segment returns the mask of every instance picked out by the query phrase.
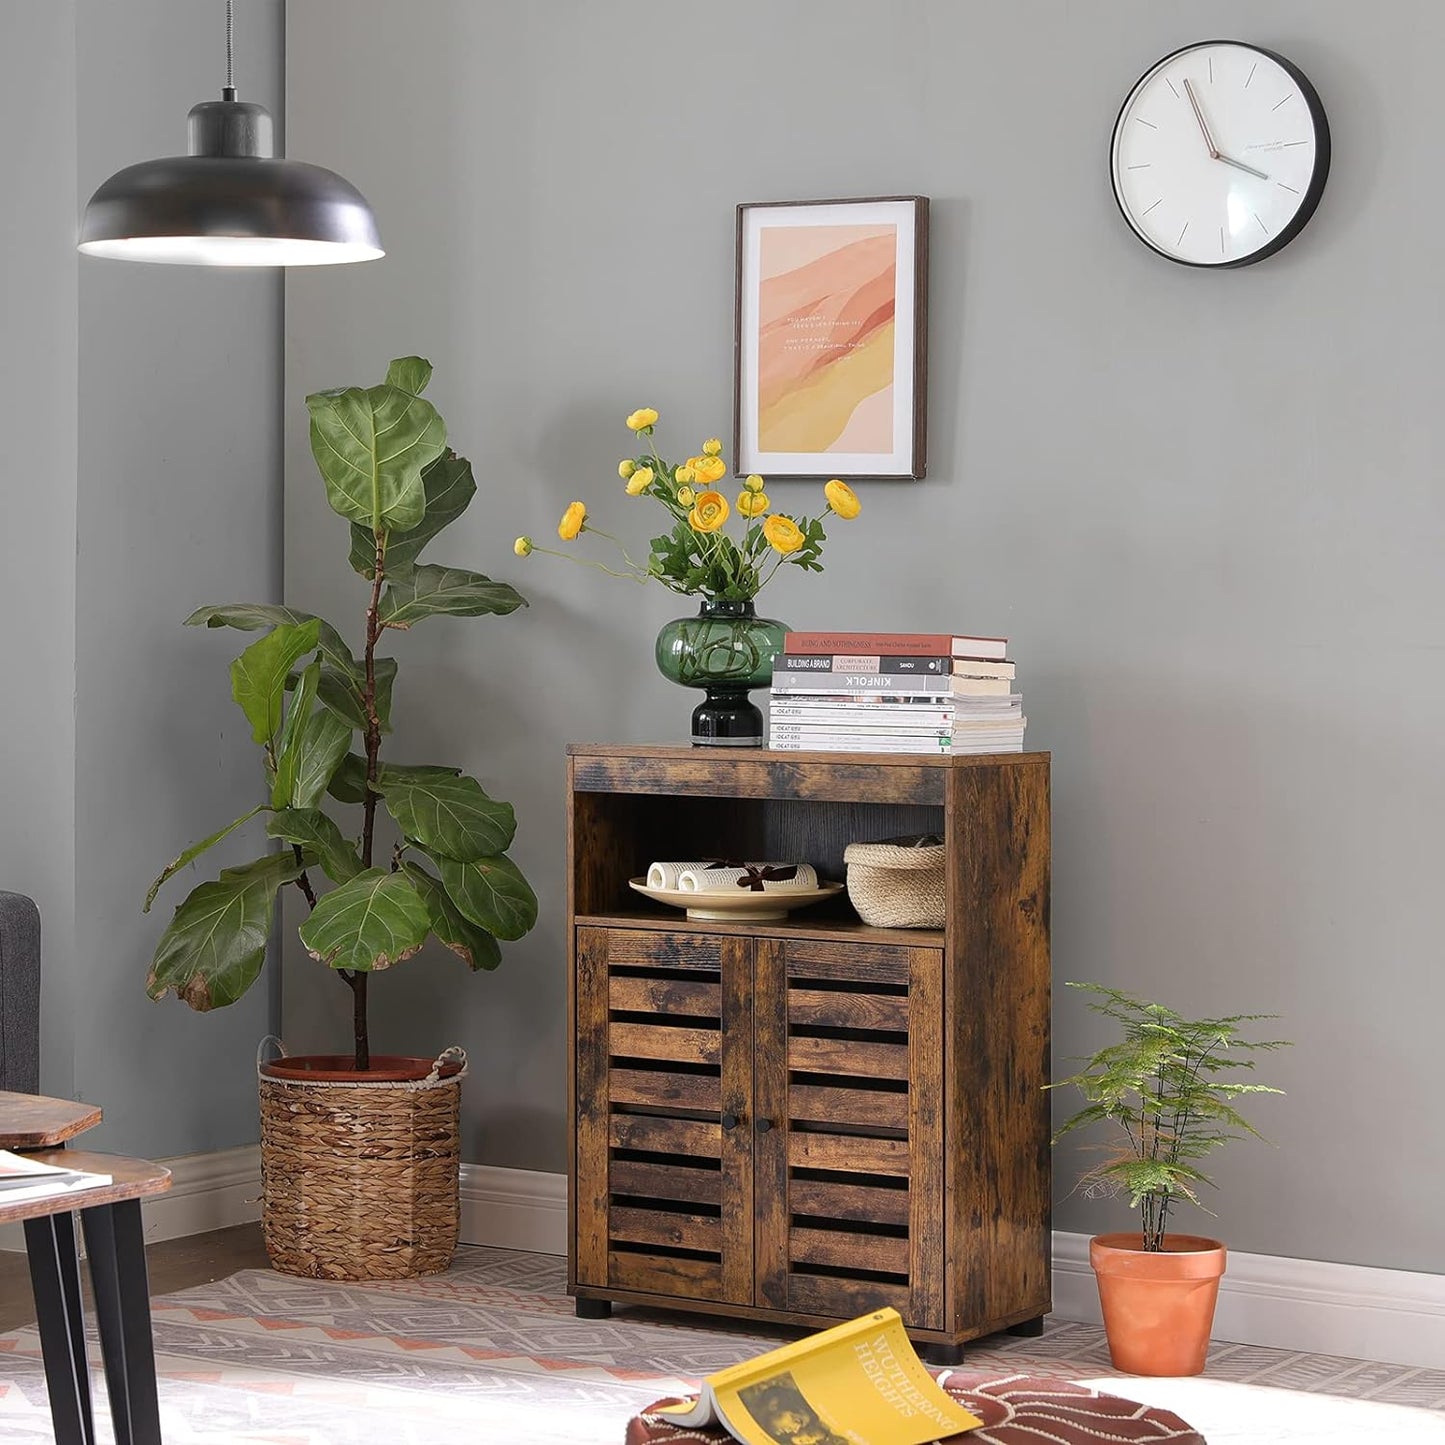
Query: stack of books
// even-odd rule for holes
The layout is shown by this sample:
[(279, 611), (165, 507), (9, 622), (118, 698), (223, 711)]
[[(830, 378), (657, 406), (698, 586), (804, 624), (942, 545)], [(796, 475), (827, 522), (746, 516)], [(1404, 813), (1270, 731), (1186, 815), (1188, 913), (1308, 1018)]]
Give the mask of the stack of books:
[(782, 653), (774, 657), (770, 707), (770, 745), (780, 750), (966, 754), (1022, 752), (1025, 723), (1014, 663), (1007, 657), (1007, 639), (939, 634), (789, 632)]

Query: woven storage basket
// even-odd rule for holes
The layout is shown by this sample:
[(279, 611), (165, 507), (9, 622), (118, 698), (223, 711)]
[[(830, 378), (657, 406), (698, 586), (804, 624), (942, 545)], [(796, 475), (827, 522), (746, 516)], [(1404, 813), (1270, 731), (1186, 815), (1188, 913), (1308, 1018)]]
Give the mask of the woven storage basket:
[[(325, 1068), (349, 1065), (350, 1059), (290, 1059), (258, 1064), (261, 1124), (263, 1238), (276, 1270), (291, 1275), (346, 1280), (400, 1279), (436, 1273), (446, 1268), (454, 1252), (459, 1232), (459, 1103), (466, 1055), (450, 1050), (437, 1061), (375, 1058), (376, 1071), (394, 1078), (360, 1083), (325, 1078)], [(279, 1077), (275, 1069), (303, 1070), (310, 1063), (320, 1077)]]
[(873, 926), (893, 928), (935, 928), (943, 926), (945, 914), (945, 846), (937, 834), (917, 837), (888, 839), (877, 843), (850, 843), (845, 851), (848, 896), (864, 922)]

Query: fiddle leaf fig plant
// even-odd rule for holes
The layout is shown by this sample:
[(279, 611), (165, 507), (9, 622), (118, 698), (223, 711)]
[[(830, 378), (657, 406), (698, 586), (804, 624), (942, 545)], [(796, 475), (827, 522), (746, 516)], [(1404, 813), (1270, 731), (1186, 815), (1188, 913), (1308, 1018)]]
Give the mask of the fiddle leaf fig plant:
[[(520, 939), (537, 921), (536, 895), (507, 853), (517, 828), (513, 810), (455, 767), (382, 762), (398, 663), (378, 650), (388, 631), (402, 632), (431, 616), (505, 615), (526, 604), (512, 586), (465, 569), (418, 562), (422, 550), (465, 510), (476, 490), (470, 463), (448, 447), (446, 422), (422, 395), (432, 375), (430, 362), (411, 356), (393, 361), (383, 384), (316, 393), (307, 398), (312, 451), (333, 510), (350, 522), (350, 565), (369, 584), (361, 655), (354, 655), (338, 628), (318, 617), (283, 605), (245, 603), (202, 607), (186, 624), (261, 633), (231, 664), (232, 693), (261, 752), (265, 797), (251, 810), (189, 847), (163, 869), (144, 901), (146, 912), (169, 879), (254, 817), (266, 813), (266, 833), (284, 847), (196, 886), (176, 909), (151, 963), (146, 990), (156, 1000), (171, 992), (199, 1012), (235, 1002), (254, 983), (263, 966), (280, 889), (295, 885), (310, 906), (298, 935), (311, 956), (336, 971), (352, 992), (356, 1069), (369, 1069), (368, 978), (416, 954), (431, 936), (475, 970), (496, 968), (502, 958), (498, 940)], [(376, 832), (379, 809), (391, 818), (397, 837), (387, 857)], [(348, 809), (340, 821), (327, 810), (328, 801)], [(333, 886), (317, 893), (320, 875)]]

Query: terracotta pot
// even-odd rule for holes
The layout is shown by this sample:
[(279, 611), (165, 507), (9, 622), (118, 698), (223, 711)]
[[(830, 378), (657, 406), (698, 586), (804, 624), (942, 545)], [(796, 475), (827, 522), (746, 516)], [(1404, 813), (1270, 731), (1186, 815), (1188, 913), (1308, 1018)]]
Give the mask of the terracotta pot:
[(1140, 1233), (1119, 1233), (1094, 1237), (1090, 1243), (1090, 1259), (1096, 1276), (1112, 1362), (1120, 1371), (1147, 1376), (1188, 1376), (1200, 1374), (1204, 1368), (1220, 1281), (1226, 1266), (1226, 1249), (1220, 1242), (1204, 1237), (1168, 1234), (1162, 1252), (1144, 1252)]
[[(321, 1082), (386, 1083), (412, 1082), (425, 1079), (436, 1065), (431, 1059), (409, 1056), (372, 1055), (370, 1070), (356, 1071), (353, 1055), (342, 1055), (289, 1055), (263, 1062), (260, 1067), (265, 1077)], [(439, 1077), (446, 1078), (458, 1073), (463, 1065), (459, 1061), (448, 1060), (439, 1064)]]

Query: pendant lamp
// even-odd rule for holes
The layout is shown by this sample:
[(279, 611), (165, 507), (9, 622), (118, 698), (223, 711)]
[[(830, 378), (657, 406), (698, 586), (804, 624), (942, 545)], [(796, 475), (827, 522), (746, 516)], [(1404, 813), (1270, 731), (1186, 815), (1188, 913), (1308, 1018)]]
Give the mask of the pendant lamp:
[(383, 256), (375, 215), (361, 193), (340, 175), (318, 166), (274, 156), (272, 117), (263, 106), (238, 101), (233, 81), (233, 0), (226, 0), (226, 83), (221, 100), (198, 103), (189, 113), (189, 154), (143, 162), (121, 170), (104, 182), (89, 200), (82, 223), (78, 250), (89, 255), (144, 262), (242, 267), (344, 264)]

